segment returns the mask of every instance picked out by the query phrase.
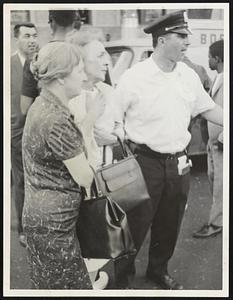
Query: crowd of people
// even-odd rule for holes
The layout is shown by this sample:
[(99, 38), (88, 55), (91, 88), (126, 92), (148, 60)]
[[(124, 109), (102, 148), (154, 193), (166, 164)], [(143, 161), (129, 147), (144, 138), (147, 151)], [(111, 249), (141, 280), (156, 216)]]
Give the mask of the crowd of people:
[[(106, 151), (106, 163), (112, 164), (114, 157), (113, 149), (118, 137), (127, 144), (136, 157), (143, 173), (149, 194), (152, 208), (141, 226), (145, 233), (151, 228), (148, 265), (146, 277), (162, 289), (183, 289), (182, 285), (169, 275), (168, 263), (174, 251), (186, 205), (189, 190), (190, 162), (186, 151), (191, 137), (188, 129), (191, 119), (201, 114), (208, 122), (209, 135), (208, 150), (208, 169), (213, 197), (213, 204), (208, 223), (193, 237), (207, 237), (222, 232), (222, 215), (223, 101), (223, 39), (210, 46), (209, 57), (210, 69), (217, 70), (218, 75), (213, 85), (206, 87), (193, 67), (183, 60), (189, 43), (188, 37), (191, 33), (183, 11), (168, 14), (158, 19), (144, 29), (145, 33), (151, 34), (154, 51), (148, 59), (138, 63), (124, 73), (117, 86), (113, 87), (106, 82), (110, 62), (110, 58), (98, 36), (91, 31), (83, 31), (76, 11), (51, 11), (49, 13), (49, 22), (52, 32), (52, 40), (40, 49), (37, 40), (38, 31), (33, 23), (23, 23), (15, 25), (14, 34), (17, 44), (17, 52), (11, 58), (11, 164), (13, 184), (13, 196), (16, 206), (19, 240), (21, 244), (26, 247), (32, 285), (35, 289), (85, 289), (106, 288), (108, 281), (107, 276), (92, 279), (81, 253), (76, 228), (81, 201), (88, 201), (83, 194), (83, 188), (89, 193), (93, 181), (94, 171), (102, 164), (104, 147)], [(135, 274), (135, 255), (125, 263), (116, 288), (128, 288), (130, 276)]]

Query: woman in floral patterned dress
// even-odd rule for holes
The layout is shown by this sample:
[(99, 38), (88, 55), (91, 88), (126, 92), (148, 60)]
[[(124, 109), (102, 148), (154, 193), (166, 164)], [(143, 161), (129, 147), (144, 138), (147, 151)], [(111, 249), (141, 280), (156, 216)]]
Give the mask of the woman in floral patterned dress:
[[(92, 289), (92, 285), (83, 259), (81, 255), (80, 248), (76, 233), (76, 224), (78, 217), (81, 200), (81, 186), (89, 188), (93, 179), (93, 175), (86, 158), (85, 147), (82, 134), (76, 126), (68, 108), (68, 100), (79, 94), (86, 76), (83, 70), (83, 63), (78, 49), (70, 44), (62, 42), (54, 42), (48, 44), (41, 49), (34, 65), (34, 69), (42, 88), (41, 94), (32, 105), (28, 113), (23, 136), (23, 158), (25, 174), (25, 201), (23, 215), (23, 224), (27, 239), (27, 245), (28, 259), (33, 287), (39, 289)], [(88, 135), (96, 119), (103, 109), (101, 99), (90, 109), (85, 120), (84, 133)]]

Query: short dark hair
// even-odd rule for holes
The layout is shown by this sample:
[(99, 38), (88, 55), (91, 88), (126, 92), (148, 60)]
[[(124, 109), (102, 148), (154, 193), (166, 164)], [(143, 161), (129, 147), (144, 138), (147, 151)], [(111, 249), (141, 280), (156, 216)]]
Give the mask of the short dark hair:
[(52, 20), (53, 19), (57, 24), (57, 25), (65, 27), (70, 26), (78, 19), (78, 15), (76, 11), (74, 10), (49, 10), (49, 24)]
[(22, 27), (35, 28), (37, 30), (35, 25), (33, 23), (25, 22), (23, 23), (19, 23), (14, 26), (14, 37), (18, 38), (17, 37), (19, 36), (20, 28)]
[(155, 34), (152, 34), (152, 44), (154, 49), (156, 47), (158, 43), (158, 38), (159, 36)]
[(224, 42), (222, 38), (221, 40), (219, 40), (210, 45), (209, 50), (212, 57), (219, 57), (223, 63), (224, 59)]
[(161, 37), (165, 37), (165, 36), (170, 34), (170, 32), (166, 34), (157, 35), (159, 34), (152, 34), (152, 40), (153, 48), (155, 48), (157, 46), (158, 42), (158, 38)]

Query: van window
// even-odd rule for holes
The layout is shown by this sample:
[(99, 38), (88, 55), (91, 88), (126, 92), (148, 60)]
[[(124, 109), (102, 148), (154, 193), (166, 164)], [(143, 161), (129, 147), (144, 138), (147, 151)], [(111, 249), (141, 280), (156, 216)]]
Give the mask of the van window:
[(117, 83), (121, 75), (130, 67), (133, 60), (134, 54), (132, 50), (130, 48), (124, 47), (118, 46), (120, 47), (107, 47), (106, 49), (109, 54), (111, 58), (111, 62), (110, 62), (112, 70), (112, 79), (115, 85)]
[(149, 57), (151, 56), (149, 55), (151, 55), (153, 51), (147, 50), (148, 51), (144, 51), (141, 56), (140, 61), (142, 61)]

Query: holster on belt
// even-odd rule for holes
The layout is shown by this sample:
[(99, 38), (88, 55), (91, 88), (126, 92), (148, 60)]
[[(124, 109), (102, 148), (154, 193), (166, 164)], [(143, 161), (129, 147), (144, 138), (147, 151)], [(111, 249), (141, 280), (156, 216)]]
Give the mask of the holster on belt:
[(134, 154), (136, 153), (136, 149), (138, 148), (138, 144), (135, 143), (130, 140), (126, 140), (125, 142), (128, 147), (129, 147), (130, 151)]

